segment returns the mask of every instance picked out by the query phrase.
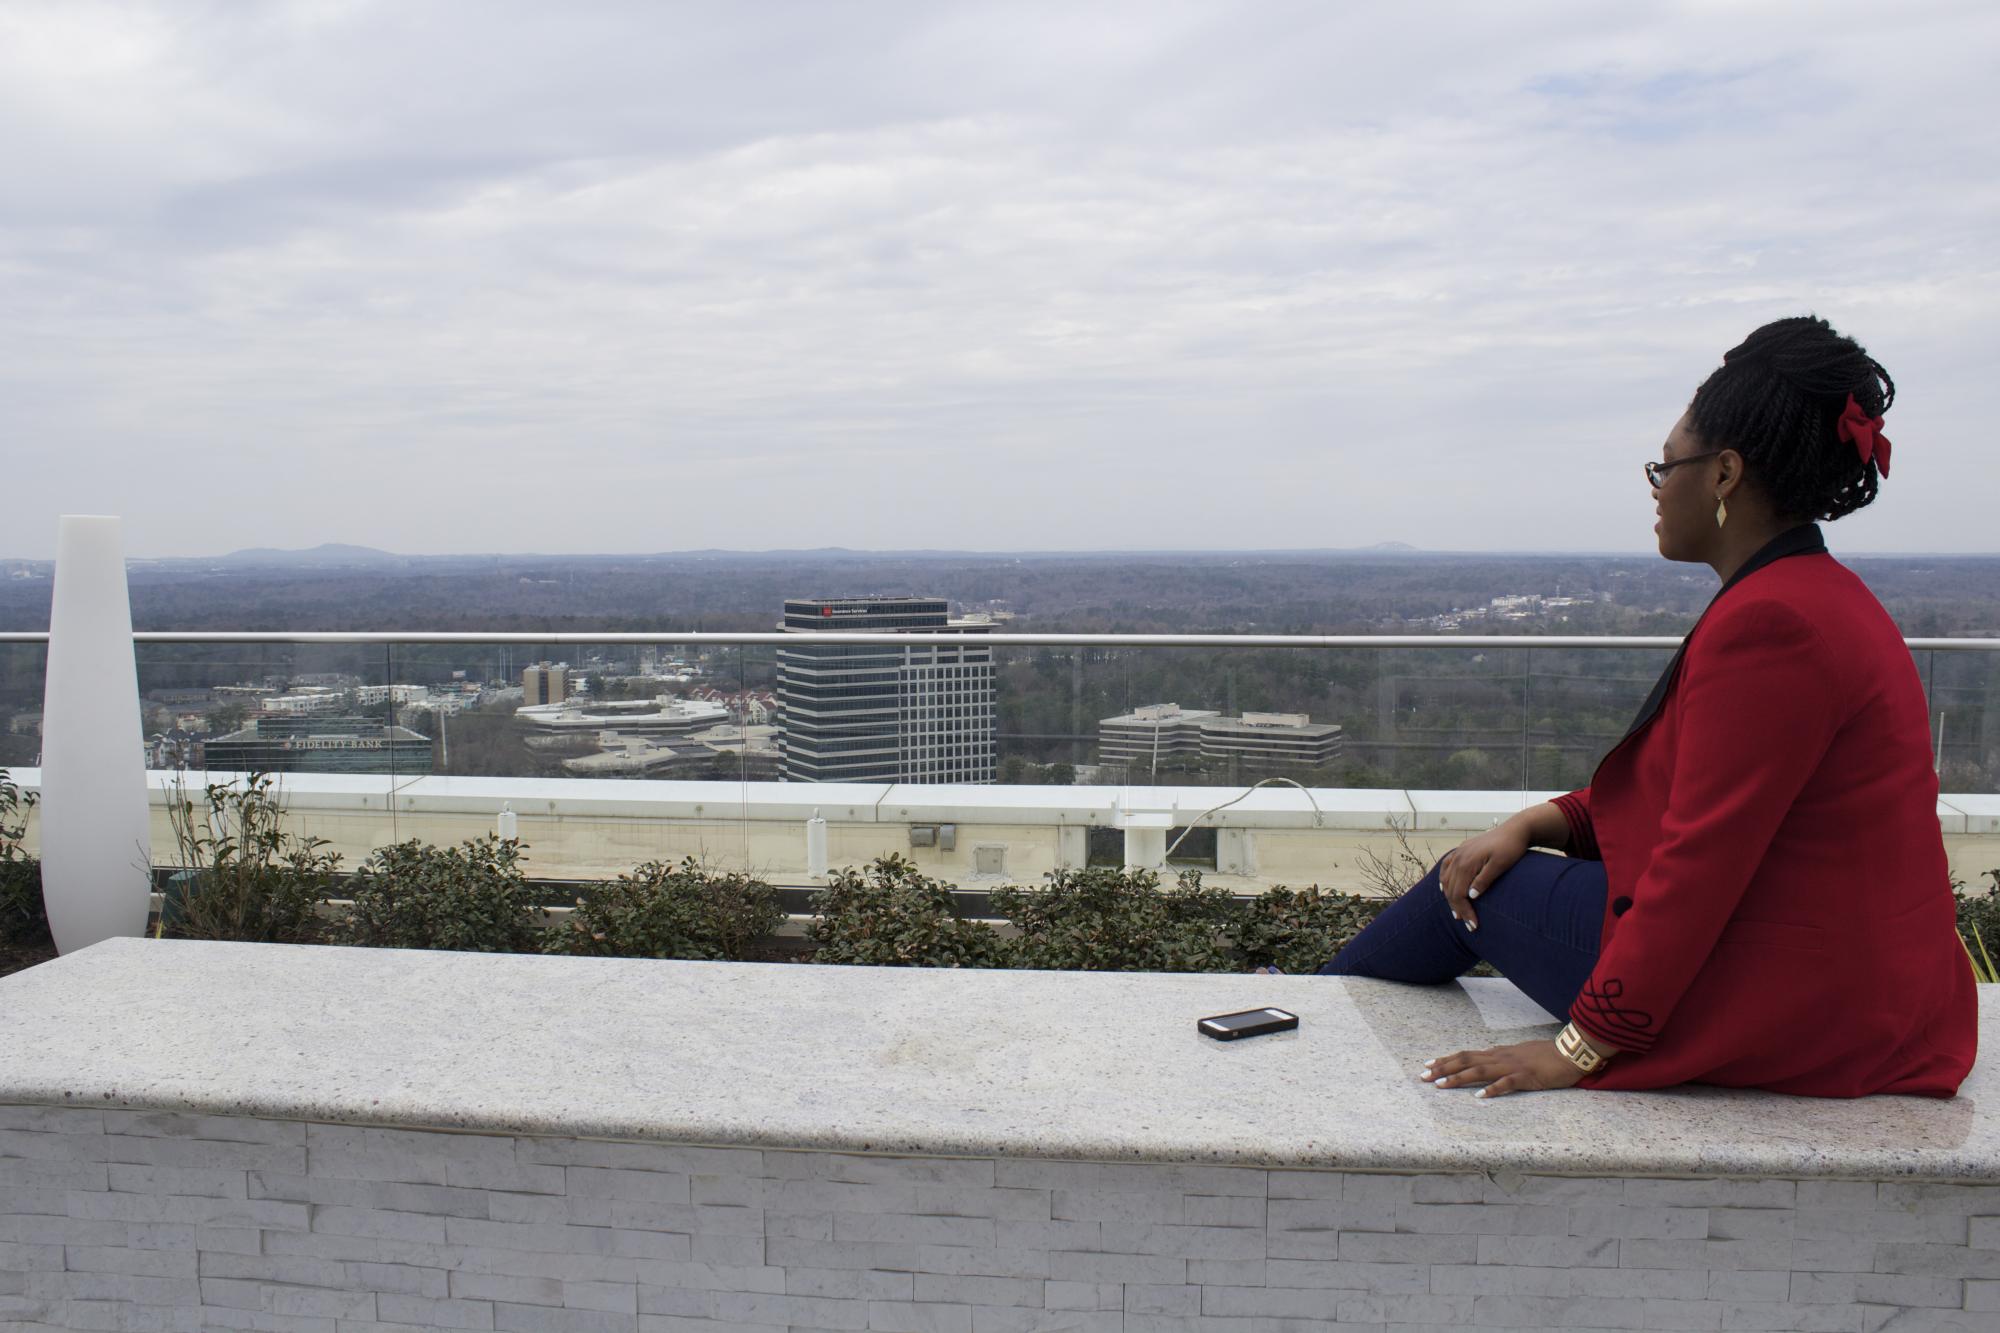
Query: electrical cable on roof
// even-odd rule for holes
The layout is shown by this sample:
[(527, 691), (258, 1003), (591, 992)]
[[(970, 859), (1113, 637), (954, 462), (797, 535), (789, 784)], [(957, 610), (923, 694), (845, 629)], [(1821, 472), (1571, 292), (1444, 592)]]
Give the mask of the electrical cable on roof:
[(1314, 827), (1324, 827), (1324, 818), (1310, 790), (1293, 779), (1282, 777), (1272, 777), (1261, 780), (1247, 788), (1235, 798), (1206, 810), (1189, 822), (1180, 835), (1164, 852), (1163, 861), (1170, 858), (1178, 847), (1202, 820), (1245, 799), (1257, 789), (1273, 783), (1282, 783), (1294, 786), (1303, 792), (1314, 810)]

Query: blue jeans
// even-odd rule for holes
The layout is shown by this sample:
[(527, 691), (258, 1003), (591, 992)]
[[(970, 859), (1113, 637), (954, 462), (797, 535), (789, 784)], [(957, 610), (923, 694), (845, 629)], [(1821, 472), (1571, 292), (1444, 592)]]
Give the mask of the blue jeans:
[(1451, 915), (1449, 900), (1439, 889), (1437, 865), (1350, 941), (1336, 957), (1316, 970), (1319, 974), (1368, 977), (1420, 984), (1441, 984), (1457, 978), (1483, 959), (1554, 1016), (1564, 1017), (1597, 962), (1607, 887), (1605, 866), (1599, 861), (1529, 851), (1471, 903), (1479, 928), (1471, 932)]

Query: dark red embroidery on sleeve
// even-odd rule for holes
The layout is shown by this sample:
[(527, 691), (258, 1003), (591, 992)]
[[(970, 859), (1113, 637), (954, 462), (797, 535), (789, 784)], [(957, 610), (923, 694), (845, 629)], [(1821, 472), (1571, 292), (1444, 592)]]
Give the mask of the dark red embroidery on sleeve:
[(1575, 1004), (1585, 1018), (1585, 1027), (1595, 1029), (1607, 1040), (1624, 1050), (1643, 1051), (1655, 1043), (1654, 1020), (1649, 1012), (1620, 1005), (1625, 990), (1621, 979), (1608, 978), (1598, 987), (1587, 981)]

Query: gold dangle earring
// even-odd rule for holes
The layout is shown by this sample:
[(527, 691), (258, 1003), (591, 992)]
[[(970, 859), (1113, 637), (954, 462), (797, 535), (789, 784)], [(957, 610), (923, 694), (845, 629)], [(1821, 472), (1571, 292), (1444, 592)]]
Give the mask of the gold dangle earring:
[(1722, 497), (1718, 494), (1718, 505), (1715, 516), (1715, 520), (1718, 528), (1723, 527), (1726, 519), (1726, 505)]

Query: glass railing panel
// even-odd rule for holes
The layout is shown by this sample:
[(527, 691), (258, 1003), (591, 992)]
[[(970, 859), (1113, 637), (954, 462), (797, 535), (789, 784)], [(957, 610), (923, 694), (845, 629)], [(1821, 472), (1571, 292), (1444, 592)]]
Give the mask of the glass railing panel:
[(691, 858), (718, 869), (757, 873), (785, 862), (788, 870), (772, 882), (801, 879), (805, 859), (803, 827), (780, 827), (776, 837), (768, 836), (770, 824), (757, 820), (749, 802), (757, 785), (781, 779), (783, 762), (776, 693), (776, 649), (760, 645), (664, 647), (658, 681), (647, 683), (671, 728), (655, 744), (672, 757), (656, 773), (661, 780), (702, 782), (705, 796), (687, 831), (648, 843), (648, 858), (672, 862)]
[(1921, 650), (1914, 655), (1925, 684), (1934, 757), (1942, 792), (2000, 794), (2000, 652)]
[(996, 653), (998, 780), (1003, 783), (1075, 782), (1229, 787), (1279, 775), (1311, 786), (1435, 790), (1540, 790), (1580, 784), (1629, 725), (1671, 650), (1442, 646), (1434, 648), (1006, 648)]
[(1514, 649), (1525, 675), (1523, 734), (1524, 791), (1568, 791), (1587, 786), (1600, 760), (1624, 737), (1660, 675), (1672, 661), (1673, 649), (1593, 647)]
[(1427, 647), (1387, 650), (1373, 655), (1376, 664), (1374, 709), (1358, 717), (1353, 754), (1367, 769), (1355, 772), (1359, 785), (1436, 790), (1510, 790), (1522, 787), (1525, 661), (1520, 649)]
[(38, 767), (40, 762), (42, 710), (45, 690), (47, 651), (45, 643), (0, 641), (0, 768)]
[(510, 669), (512, 656), (496, 645), (405, 645), (394, 645), (382, 688), (387, 691), (385, 720), (429, 741), (429, 774), (477, 773), (499, 760), (487, 743), (495, 733), (505, 735), (506, 727), (483, 724), (511, 722), (512, 704), (497, 697), (503, 689), (518, 689), (518, 685), (503, 685), (514, 673)]
[[(775, 694), (775, 650), (764, 645), (613, 644), (397, 644), (391, 659), (389, 697), (397, 727), (429, 739), (432, 772), (441, 776), (528, 779), (518, 799), (493, 799), (493, 832), (509, 826), (526, 846), (531, 871), (561, 878), (613, 875), (649, 859), (695, 857), (716, 865), (743, 868), (758, 857), (745, 803), (754, 785), (781, 778)], [(687, 788), (692, 816), (675, 815), (673, 837), (661, 836), (665, 823), (621, 815), (592, 823), (588, 803), (617, 798), (616, 785), (641, 783), (648, 799), (672, 799), (656, 783), (703, 784), (700, 800)], [(590, 789), (534, 785), (555, 780), (593, 783)], [(463, 809), (445, 824), (470, 835)]]
[(321, 772), (405, 773), (425, 771), (428, 761), (421, 743), (388, 744), (391, 709), (384, 686), (393, 669), (381, 645), (292, 643), (145, 643), (139, 644), (135, 656), (149, 768), (196, 771)]
[[(1095, 647), (997, 648), (994, 676), (998, 782), (1032, 784), (1230, 786), (1278, 775), (1310, 785), (1340, 785), (1368, 761), (1358, 757), (1356, 723), (1377, 695), (1376, 664), (1350, 649)], [(1266, 729), (1261, 737), (1244, 720), (1247, 715)]]
[(571, 676), (582, 676), (564, 648), (550, 645), (503, 643), (396, 644), (403, 724), (434, 738), (433, 773), (449, 776), (528, 777), (553, 775), (559, 757), (526, 747), (517, 713), (527, 702), (527, 689), (535, 689), (538, 703), (568, 699)]
[[(1568, 790), (1582, 785), (1624, 733), (1673, 651), (1666, 647), (1447, 644), (1387, 647), (983, 645), (910, 655), (871, 644), (845, 656), (764, 644), (142, 642), (137, 673), (151, 767), (186, 770), (196, 791), (211, 773), (257, 767), (293, 781), (303, 831), (338, 839), (350, 868), (375, 847), (414, 837), (447, 844), (502, 829), (509, 804), (535, 876), (559, 881), (605, 877), (652, 859), (694, 858), (794, 887), (808, 885), (813, 778), (897, 785), (908, 816), (883, 808), (828, 810), (829, 863), (850, 866), (893, 851), (978, 883), (1033, 865), (1120, 862), (1127, 828), (1106, 803), (1064, 836), (980, 830), (1055, 818), (1033, 800), (1012, 820), (1003, 799), (980, 810), (978, 763), (996, 788), (1063, 786), (1119, 789), (1127, 812), (1146, 802), (1131, 787), (1204, 787), (1219, 801), (1264, 779), (1380, 793)], [(1960, 794), (2000, 791), (2000, 653), (1916, 649), (1942, 788)], [(0, 766), (36, 764), (46, 645), (0, 642)], [(1219, 868), (1245, 852), (1209, 827), (1169, 829), (1173, 867)], [(423, 807), (428, 776), (530, 779), (521, 790), (457, 791), (452, 809)], [(358, 777), (371, 799), (350, 810), (302, 782), (319, 773)], [(644, 784), (645, 807), (617, 807), (617, 784)], [(244, 740), (263, 742), (261, 763), (240, 757)], [(953, 788), (928, 804), (921, 787)]]
[[(140, 642), (135, 655), (148, 769), (169, 777), (152, 813), (152, 859), (170, 920), (178, 909), (177, 886), (209, 864), (221, 845), (255, 846), (258, 807), (268, 800), (289, 837), (277, 855), (317, 836), (341, 841), (347, 869), (363, 859), (356, 850), (403, 840), (392, 795), (398, 785), (430, 768), (428, 739), (396, 728), (387, 685), (395, 672), (382, 644), (229, 642)], [(337, 811), (305, 797), (300, 789), (327, 775), (336, 775), (366, 803)], [(210, 799), (211, 786), (227, 786), (231, 794)], [(252, 781), (262, 782), (256, 800), (247, 795)]]

